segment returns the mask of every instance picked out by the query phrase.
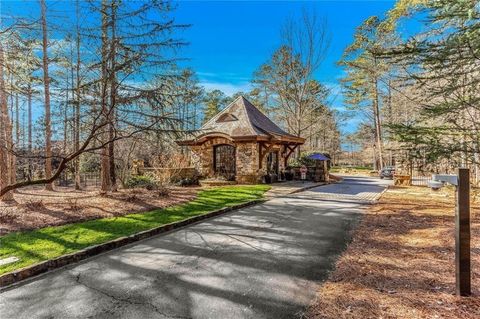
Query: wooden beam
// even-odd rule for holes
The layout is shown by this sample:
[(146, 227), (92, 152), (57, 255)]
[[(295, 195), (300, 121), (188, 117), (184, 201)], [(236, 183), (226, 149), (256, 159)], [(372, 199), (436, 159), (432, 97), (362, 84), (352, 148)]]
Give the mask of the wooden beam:
[[(266, 143), (259, 143), (259, 167), (261, 170), (262, 166), (263, 160), (266, 154), (268, 154), (275, 144), (273, 143), (268, 144)], [(262, 148), (264, 148), (263, 152), (262, 149)], [(269, 146), (266, 146), (267, 145)]]
[(456, 288), (456, 294), (462, 296), (471, 296), (471, 268), (470, 243), (471, 239), (470, 232), (470, 173), (468, 168), (459, 168), (457, 173), (458, 177), (456, 210), (455, 223), (455, 242)]

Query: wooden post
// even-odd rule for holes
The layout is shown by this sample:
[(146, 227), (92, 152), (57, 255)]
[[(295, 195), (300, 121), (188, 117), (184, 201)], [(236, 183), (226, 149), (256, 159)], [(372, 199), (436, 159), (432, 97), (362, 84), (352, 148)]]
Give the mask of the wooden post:
[(328, 161), (323, 161), (324, 171), (324, 180), (325, 182), (329, 182), (328, 164)]
[(470, 178), (469, 169), (465, 168), (458, 168), (458, 176), (457, 197), (455, 223), (455, 251), (456, 279), (456, 294), (462, 296), (469, 296), (471, 293), (471, 271), (470, 248)]

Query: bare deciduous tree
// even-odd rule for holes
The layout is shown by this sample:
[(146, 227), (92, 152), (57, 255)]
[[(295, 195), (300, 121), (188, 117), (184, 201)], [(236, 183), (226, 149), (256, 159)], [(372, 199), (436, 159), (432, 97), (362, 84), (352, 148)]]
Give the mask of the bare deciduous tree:
[[(304, 11), (299, 20), (289, 20), (284, 26), (281, 33), (282, 39), (282, 45), (275, 51), (270, 60), (259, 68), (255, 75), (254, 83), (262, 90), (270, 92), (267, 96), (271, 96), (275, 101), (274, 108), (278, 117), (285, 125), (289, 132), (297, 136), (303, 136), (312, 125), (308, 118), (318, 111), (321, 106), (325, 104), (328, 91), (325, 86), (314, 79), (315, 72), (318, 70), (326, 56), (330, 45), (330, 35), (326, 21)], [(297, 154), (301, 151), (298, 147)]]

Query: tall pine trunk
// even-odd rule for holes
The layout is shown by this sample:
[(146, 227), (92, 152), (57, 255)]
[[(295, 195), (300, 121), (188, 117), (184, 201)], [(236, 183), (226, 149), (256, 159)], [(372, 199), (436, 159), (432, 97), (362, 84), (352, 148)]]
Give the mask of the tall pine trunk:
[[(10, 91), (11, 101), (10, 111), (11, 113), (11, 117), (7, 124), (7, 141), (6, 139), (7, 145), (8, 169), (8, 173), (9, 183), (12, 184), (16, 183), (16, 157), (14, 153), (13, 129), (14, 125), (13, 124), (15, 104), (14, 93), (13, 94), (14, 88), (14, 76), (13, 71), (10, 74), (10, 85), (11, 93)], [(15, 70), (15, 62), (13, 59), (12, 64), (12, 70)]]
[[(8, 105), (6, 87), (4, 77), (4, 57), (3, 46), (0, 41), (0, 108), (0, 114), (1, 112), (0, 121), (0, 189), (6, 187), (9, 183), (9, 165), (8, 146), (7, 142), (8, 138), (8, 126), (10, 121), (8, 113)], [(8, 192), (0, 198), (4, 201), (9, 201), (13, 200), (13, 192)]]
[(117, 7), (116, 1), (112, 0), (111, 3), (111, 24), (111, 29), (110, 64), (111, 69), (110, 72), (110, 109), (109, 114), (110, 118), (109, 129), (109, 138), (110, 142), (108, 156), (109, 154), (109, 171), (111, 187), (111, 191), (117, 191), (116, 175), (115, 168), (114, 141), (116, 118), (115, 119), (116, 111), (115, 113), (116, 103), (116, 65), (115, 63), (116, 57), (116, 5)]
[[(48, 51), (47, 53), (48, 45), (47, 31), (46, 12), (46, 7), (45, 0), (41, 0), (41, 15), (42, 31), (43, 39), (42, 43), (43, 61), (42, 65), (43, 69), (44, 88), (45, 102), (45, 176), (47, 179), (52, 177), (52, 164), (51, 125), (50, 91), (49, 67), (48, 64)], [(45, 185), (45, 190), (53, 190), (53, 183), (49, 183)]]
[[(65, 103), (63, 111), (63, 150), (64, 154), (67, 154), (68, 142), (68, 117), (69, 97), (69, 92), (70, 88), (69, 77), (68, 72), (64, 72), (66, 73), (65, 84), (66, 84), (65, 95)], [(73, 89), (73, 84), (72, 87)]]
[[(80, 90), (80, 68), (81, 62), (80, 47), (81, 41), (80, 37), (79, 20), (79, 0), (77, 0), (76, 5), (76, 66), (75, 70), (76, 76), (75, 99), (74, 122), (74, 149), (76, 153), (80, 147), (80, 105), (81, 101)], [(80, 157), (77, 157), (74, 161), (75, 188), (77, 190), (81, 190), (80, 167)], [(73, 76), (72, 79), (73, 82)]]
[(17, 169), (17, 160), (16, 156), (13, 151), (17, 148), (20, 143), (20, 130), (19, 107), (19, 100), (18, 91), (15, 95), (15, 141), (13, 144), (13, 134), (12, 132), (11, 143), (11, 152), (12, 150), (10, 161), (11, 159), (10, 176), (10, 183), (14, 185), (17, 181), (17, 175), (16, 177)]
[[(374, 120), (376, 140), (378, 157), (379, 169), (383, 169), (383, 144), (381, 128), (381, 121), (379, 103), (378, 84), (378, 80), (376, 75), (374, 75), (373, 80), (373, 108)], [(376, 59), (375, 64), (376, 66)]]
[(29, 154), (28, 163), (28, 178), (29, 180), (33, 179), (33, 159), (31, 158), (33, 149), (32, 136), (32, 124), (33, 126), (32, 119), (32, 86), (30, 81), (28, 84), (27, 100), (28, 99), (27, 103), (28, 111), (27, 109), (28, 117), (28, 143), (27, 141), (28, 147), (28, 156)]
[[(101, 38), (102, 44), (101, 52), (102, 56), (101, 67), (101, 110), (104, 121), (108, 122), (110, 118), (107, 102), (107, 98), (108, 76), (107, 72), (108, 54), (108, 21), (106, 0), (102, 0), (102, 34)], [(101, 149), (101, 192), (105, 193), (109, 191), (111, 186), (110, 177), (109, 143), (107, 144)], [(103, 133), (102, 136), (102, 142), (106, 144), (109, 136), (108, 128), (108, 124), (106, 130), (102, 129)]]

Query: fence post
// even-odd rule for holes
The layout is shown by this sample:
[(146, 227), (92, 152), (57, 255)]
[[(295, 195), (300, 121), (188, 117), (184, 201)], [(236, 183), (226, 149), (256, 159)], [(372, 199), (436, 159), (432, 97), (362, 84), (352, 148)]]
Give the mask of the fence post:
[(471, 271), (470, 248), (470, 173), (468, 168), (458, 168), (457, 176), (458, 176), (457, 196), (455, 223), (455, 255), (456, 277), (456, 294), (462, 296), (469, 296), (471, 293)]

